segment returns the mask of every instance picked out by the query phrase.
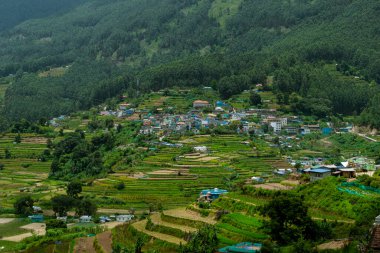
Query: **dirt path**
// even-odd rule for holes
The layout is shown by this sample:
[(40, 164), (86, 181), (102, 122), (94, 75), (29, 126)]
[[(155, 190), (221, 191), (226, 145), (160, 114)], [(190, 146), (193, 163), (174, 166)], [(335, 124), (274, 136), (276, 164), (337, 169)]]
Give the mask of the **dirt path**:
[(96, 211), (99, 213), (110, 214), (129, 214), (130, 212), (130, 210), (124, 209), (112, 209), (100, 208)]
[(158, 213), (151, 215), (151, 219), (154, 224), (161, 225), (163, 226), (175, 228), (181, 230), (185, 232), (196, 232), (197, 230), (197, 229), (192, 227), (176, 224), (163, 221), (162, 222), (161, 215)]
[(116, 227), (117, 226), (124, 224), (123, 222), (113, 221), (112, 222), (108, 222), (104, 224), (100, 225), (108, 229), (112, 229)]
[(5, 224), (13, 221), (15, 219), (13, 218), (0, 218), (0, 224)]
[(25, 233), (13, 236), (7, 237), (2, 238), (1, 240), (14, 242), (21, 242), (23, 239), (33, 236), (33, 234), (29, 232), (27, 233)]
[(186, 165), (174, 164), (171, 166), (175, 167), (190, 168), (210, 168), (221, 167), (218, 165), (205, 165), (201, 164), (197, 165), (199, 164), (193, 165)]
[(24, 239), (33, 236), (33, 234), (40, 235), (45, 235), (46, 231), (46, 225), (43, 223), (33, 223), (26, 225), (21, 227), (21, 228), (26, 230), (30, 230), (32, 232), (29, 232), (13, 236), (7, 237), (2, 238), (2, 240), (16, 242), (20, 242)]
[(80, 238), (76, 239), (75, 243), (74, 252), (77, 253), (96, 253), (96, 251), (93, 246), (93, 245), (95, 238), (96, 237), (88, 237), (90, 238), (82, 237), (84, 238)]
[(268, 190), (290, 190), (294, 188), (295, 187), (287, 186), (283, 185), (279, 183), (267, 183), (263, 184), (258, 184), (253, 186), (256, 188), (260, 188)]
[(202, 217), (198, 212), (191, 211), (184, 208), (180, 208), (176, 209), (173, 209), (164, 211), (164, 214), (167, 215), (174, 217), (187, 219), (197, 221), (199, 221), (210, 224), (216, 224), (217, 220), (216, 222), (213, 218), (213, 216), (206, 217)]
[(347, 239), (342, 239), (344, 240), (334, 241), (333, 241), (321, 244), (317, 246), (318, 250), (335, 250), (344, 248), (349, 242), (349, 240)]
[(219, 157), (204, 157), (196, 159), (196, 161), (204, 162), (208, 162), (214, 160), (218, 160), (221, 158)]
[(340, 223), (344, 223), (353, 224), (355, 223), (355, 221), (341, 220), (326, 219), (317, 217), (312, 217), (313, 220), (325, 220), (329, 222), (335, 222), (335, 221)]
[(99, 243), (104, 251), (104, 252), (108, 253), (112, 253), (112, 235), (111, 231), (108, 231), (97, 235), (96, 237), (97, 237)]
[(147, 221), (148, 220), (143, 220), (132, 224), (133, 227), (139, 231), (146, 234), (158, 239), (169, 242), (175, 244), (179, 245), (180, 243), (185, 244), (186, 244), (186, 241), (182, 239), (169, 235), (151, 231), (146, 230), (145, 228)]
[(256, 204), (240, 200), (240, 199), (233, 198), (226, 196), (221, 197), (225, 199), (230, 199), (236, 201), (237, 202), (241, 202), (245, 204), (253, 206), (258, 206)]

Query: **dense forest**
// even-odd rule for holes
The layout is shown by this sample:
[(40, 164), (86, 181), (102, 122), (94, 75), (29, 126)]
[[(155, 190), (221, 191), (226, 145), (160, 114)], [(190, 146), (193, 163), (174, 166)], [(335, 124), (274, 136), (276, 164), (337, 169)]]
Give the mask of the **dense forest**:
[(2, 0), (0, 3), (0, 31), (6, 30), (18, 25), (24, 21), (31, 19), (41, 18), (57, 14), (62, 14), (68, 11), (84, 2), (86, 0), (51, 0), (47, 1), (43, 0)]
[[(8, 28), (24, 20), (28, 21), (0, 33), (0, 76), (14, 75), (15, 80), (6, 92), (4, 113), (10, 119), (28, 118), (32, 120), (87, 108), (119, 93), (123, 90), (133, 91), (137, 89), (144, 91), (155, 90), (172, 86), (212, 86), (220, 92), (224, 99), (260, 83), (265, 84), (276, 93), (280, 103), (296, 112), (322, 117), (338, 114), (361, 115), (360, 122), (380, 128), (380, 122), (372, 117), (376, 112), (378, 87), (380, 79), (380, 1), (369, 0), (364, 3), (358, 0), (298, 0), (294, 1), (278, 0), (265, 1), (261, 0), (131, 0), (127, 1), (117, 0), (106, 1), (102, 0), (52, 2), (42, 16), (38, 5), (24, 18), (7, 25)], [(43, 74), (57, 68), (65, 68), (59, 75)], [(273, 83), (267, 83), (268, 76), (273, 76)]]

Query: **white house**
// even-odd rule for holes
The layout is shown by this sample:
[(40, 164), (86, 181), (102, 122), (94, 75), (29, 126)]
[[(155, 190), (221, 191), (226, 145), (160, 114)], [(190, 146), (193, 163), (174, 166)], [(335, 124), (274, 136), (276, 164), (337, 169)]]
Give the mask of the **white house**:
[(274, 132), (277, 133), (281, 132), (282, 126), (281, 122), (277, 121), (273, 121), (275, 122), (270, 122), (270, 126), (272, 127)]
[(81, 216), (79, 219), (80, 223), (88, 223), (92, 221), (92, 217), (90, 216)]
[(221, 107), (216, 107), (215, 110), (215, 112), (224, 112), (224, 109)]
[(206, 146), (196, 146), (195, 148), (194, 146), (194, 151), (198, 152), (205, 153), (209, 150), (208, 149)]
[(286, 126), (288, 122), (288, 120), (285, 116), (285, 118), (280, 118), (281, 124), (282, 126)]
[(63, 217), (57, 216), (56, 219), (59, 220), (66, 222), (67, 222), (67, 216), (61, 216)]
[(300, 130), (302, 135), (310, 134), (311, 132), (310, 128), (306, 127), (301, 127)]
[(120, 215), (116, 216), (116, 221), (121, 222), (126, 222), (131, 221), (134, 217), (134, 215)]

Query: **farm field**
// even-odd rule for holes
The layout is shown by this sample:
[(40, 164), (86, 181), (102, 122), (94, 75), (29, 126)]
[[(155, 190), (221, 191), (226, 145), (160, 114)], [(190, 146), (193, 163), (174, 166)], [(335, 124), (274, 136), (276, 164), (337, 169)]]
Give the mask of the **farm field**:
[[(195, 98), (209, 100), (214, 104), (220, 98), (212, 91), (169, 90), (149, 94), (136, 104), (138, 109), (147, 113), (133, 115), (134, 119), (99, 115), (100, 107), (89, 112), (81, 112), (55, 120), (59, 127), (43, 126), (44, 134), (19, 133), (7, 133), (0, 136), (0, 162), (3, 166), (0, 175), (1, 218), (17, 218), (10, 223), (15, 228), (4, 233), (6, 237), (24, 237), (28, 231), (22, 228), (26, 225), (31, 226), (29, 220), (18, 219), (13, 210), (13, 204), (19, 196), (31, 195), (37, 205), (42, 207), (46, 216), (50, 218), (54, 214), (50, 199), (58, 195), (67, 195), (66, 187), (70, 179), (64, 181), (57, 177), (50, 177), (55, 152), (62, 143), (71, 145), (72, 137), (78, 136), (92, 149), (80, 151), (91, 152), (99, 142), (107, 142), (107, 134), (111, 132), (115, 138), (111, 146), (96, 146), (101, 151), (105, 173), (97, 176), (82, 177), (80, 197), (97, 204), (97, 216), (134, 213), (136, 218), (132, 223), (120, 226), (116, 221), (100, 226), (95, 223), (71, 223), (63, 240), (56, 244), (58, 236), (47, 235), (53, 241), (40, 248), (44, 252), (96, 252), (102, 249), (108, 251), (119, 243), (121, 247), (133, 245), (138, 240), (144, 241), (143, 251), (155, 249), (161, 252), (178, 252), (178, 245), (187, 243), (190, 234), (209, 224), (215, 227), (220, 248), (245, 241), (263, 243), (269, 238), (268, 231), (262, 227), (269, 220), (260, 210), (272, 200), (276, 192), (304, 195), (308, 208), (308, 214), (313, 221), (330, 223), (335, 238), (347, 238), (357, 218), (355, 207), (352, 203), (377, 199), (379, 194), (353, 185), (343, 185), (335, 178), (324, 182), (326, 186), (314, 183), (305, 185), (298, 177), (276, 175), (273, 171), (290, 167), (288, 156), (298, 159), (307, 156), (311, 158), (325, 156), (339, 148), (343, 156), (355, 151), (356, 144), (362, 152), (376, 153), (377, 145), (354, 135), (333, 135), (329, 136), (313, 135), (290, 140), (283, 138), (276, 143), (271, 135), (237, 134), (232, 128), (222, 134), (214, 131), (203, 131), (198, 133), (172, 134), (160, 133), (161, 137), (139, 134), (144, 119), (159, 115), (156, 109), (165, 108), (169, 110), (168, 114), (185, 113), (192, 107), (192, 102)], [(202, 206), (197, 200), (202, 190), (215, 188), (226, 189), (229, 193), (220, 197), (210, 205)], [(244, 92), (227, 101), (236, 108), (249, 108), (249, 92)], [(267, 108), (276, 108), (276, 99), (271, 92), (261, 92)], [(22, 243), (0, 240), (0, 248), (17, 249)], [(288, 141), (299, 148), (289, 149), (281, 147), (279, 141)], [(64, 161), (75, 156), (81, 158), (83, 153), (75, 154), (69, 152), (59, 158)], [(68, 215), (78, 217), (76, 208), (70, 208)], [(266, 183), (256, 183), (252, 177), (262, 178)], [(0, 224), (0, 233), (6, 228), (6, 224)], [(334, 204), (340, 198), (344, 199), (339, 206)], [(130, 237), (123, 239), (118, 233)], [(33, 247), (26, 252), (33, 252)]]
[[(241, 179), (246, 179), (256, 175), (257, 176), (271, 172), (275, 166), (276, 162), (281, 162), (275, 157), (256, 157), (258, 151), (241, 142), (248, 140), (244, 137), (228, 135), (215, 137), (209, 136), (197, 136), (191, 137), (190, 144), (184, 144), (189, 147), (206, 145), (209, 149), (209, 154), (181, 154), (181, 149), (165, 147), (158, 150), (152, 155), (147, 157), (140, 163), (127, 171), (118, 171), (104, 179), (95, 180), (92, 185), (84, 187), (84, 193), (96, 197), (101, 207), (118, 208), (124, 209), (128, 208), (145, 209), (151, 204), (161, 203), (164, 209), (169, 209), (184, 206), (196, 199), (202, 189), (229, 187), (226, 179), (232, 176), (236, 176)], [(266, 155), (270, 148), (264, 145), (262, 149), (258, 148), (262, 155)], [(125, 189), (117, 190), (114, 186), (122, 181), (125, 185)], [(189, 142), (189, 138), (183, 138), (177, 142)]]
[[(33, 134), (21, 134), (21, 143), (14, 143), (15, 134), (8, 134), (0, 137), (0, 162), (5, 167), (0, 172), (0, 181), (1, 185), (0, 192), (0, 196), (2, 200), (2, 207), (7, 208), (11, 208), (17, 196), (24, 194), (32, 194), (39, 200), (49, 200), (52, 195), (58, 191), (60, 182), (51, 180), (48, 179), (51, 161), (39, 161), (39, 157), (46, 148), (46, 138)], [(6, 153), (8, 153), (9, 157), (6, 157)]]

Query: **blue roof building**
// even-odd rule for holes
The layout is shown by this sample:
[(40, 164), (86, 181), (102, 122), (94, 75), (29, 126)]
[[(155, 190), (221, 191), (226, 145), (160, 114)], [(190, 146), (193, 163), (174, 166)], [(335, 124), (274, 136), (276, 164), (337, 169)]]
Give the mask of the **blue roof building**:
[(326, 177), (329, 176), (331, 176), (331, 169), (323, 168), (312, 168), (314, 169), (310, 169), (304, 170), (304, 172), (310, 174), (311, 181), (315, 181)]
[(329, 135), (333, 133), (333, 129), (331, 128), (326, 128), (328, 127), (322, 129), (322, 134), (325, 135)]
[(32, 215), (27, 217), (30, 218), (33, 223), (39, 223), (44, 221), (44, 216), (39, 214), (40, 215)]
[(229, 106), (227, 104), (222, 101), (217, 101), (216, 103), (216, 107), (222, 107)]
[(210, 189), (202, 190), (200, 194), (200, 198), (205, 198), (207, 200), (212, 201), (218, 198), (219, 198), (220, 195), (228, 193), (228, 191), (226, 190), (215, 188), (214, 189)]

